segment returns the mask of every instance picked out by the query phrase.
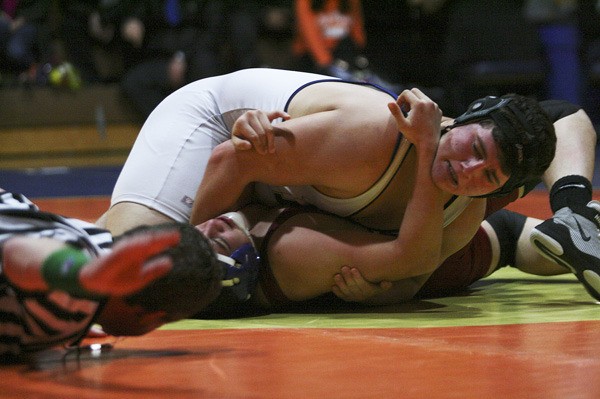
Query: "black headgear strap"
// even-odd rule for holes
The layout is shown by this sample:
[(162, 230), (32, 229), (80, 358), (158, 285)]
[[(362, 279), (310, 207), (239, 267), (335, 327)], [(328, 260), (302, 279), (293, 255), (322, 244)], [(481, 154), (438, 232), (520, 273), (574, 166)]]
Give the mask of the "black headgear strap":
[[(533, 128), (527, 121), (525, 116), (520, 109), (512, 103), (512, 98), (491, 96), (487, 96), (473, 102), (468, 108), (466, 112), (455, 119), (453, 124), (445, 129), (446, 131), (458, 126), (468, 124), (485, 119), (492, 119), (507, 139), (507, 141), (513, 144), (504, 156), (509, 162), (510, 172), (510, 176), (507, 182), (499, 189), (489, 194), (478, 197), (500, 197), (508, 194), (518, 187), (524, 184), (524, 174), (521, 167), (524, 157), (524, 146), (529, 145), (530, 138), (534, 137)], [(516, 126), (514, 121), (507, 117), (500, 109), (508, 109), (518, 122)]]

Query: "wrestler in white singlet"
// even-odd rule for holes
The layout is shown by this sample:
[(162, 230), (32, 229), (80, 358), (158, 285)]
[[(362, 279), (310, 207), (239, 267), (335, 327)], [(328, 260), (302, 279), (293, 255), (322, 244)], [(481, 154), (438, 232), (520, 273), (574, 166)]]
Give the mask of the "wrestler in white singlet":
[[(203, 177), (209, 158), (214, 147), (230, 138), (233, 125), (239, 116), (249, 109), (259, 109), (264, 111), (285, 110), (295, 93), (308, 85), (337, 79), (322, 75), (272, 69), (247, 69), (190, 83), (169, 96), (158, 105), (145, 122), (119, 177), (112, 195), (111, 206), (120, 202), (131, 202), (140, 204), (155, 210), (179, 222), (188, 222), (197, 189)], [(398, 146), (388, 169), (368, 191), (354, 198), (342, 199), (327, 197), (311, 187), (282, 187), (260, 186), (259, 197), (269, 204), (267, 198), (275, 192), (287, 200), (314, 205), (324, 210), (343, 216), (349, 216), (364, 208), (378, 196), (395, 174), (410, 144), (400, 136)], [(373, 87), (389, 94), (391, 99), (395, 100), (395, 95), (381, 88)]]
[(240, 115), (250, 109), (259, 109), (267, 111), (284, 109), (288, 100), (299, 87), (311, 81), (331, 78), (326, 76), (268, 69), (251, 69), (193, 82), (174, 92), (159, 104), (145, 122), (118, 179), (112, 195), (111, 206), (119, 202), (132, 202), (141, 204), (158, 211), (177, 221), (184, 222), (189, 220), (193, 200), (210, 156), (214, 147), (230, 138), (233, 124)]

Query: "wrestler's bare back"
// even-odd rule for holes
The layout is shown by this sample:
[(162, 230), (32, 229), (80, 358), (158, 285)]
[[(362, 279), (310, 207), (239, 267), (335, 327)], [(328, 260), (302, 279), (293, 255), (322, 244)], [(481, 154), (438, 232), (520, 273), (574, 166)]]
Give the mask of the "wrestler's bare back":
[[(387, 107), (387, 103), (394, 100), (389, 94), (366, 86), (335, 82), (320, 82), (304, 88), (295, 95), (291, 101), (288, 110), (292, 119), (285, 123), (291, 127), (298, 138), (306, 142), (307, 151), (313, 151), (313, 157), (303, 156), (305, 161), (303, 166), (305, 170), (312, 167), (321, 169), (319, 174), (307, 177), (307, 181), (324, 194), (337, 198), (349, 198), (357, 196), (370, 188), (386, 170), (393, 155), (399, 135), (394, 121)], [(315, 118), (309, 122), (312, 126), (305, 126), (303, 119), (322, 115), (320, 119)], [(295, 119), (304, 123), (299, 126), (294, 126)], [(304, 148), (296, 143), (293, 151)]]

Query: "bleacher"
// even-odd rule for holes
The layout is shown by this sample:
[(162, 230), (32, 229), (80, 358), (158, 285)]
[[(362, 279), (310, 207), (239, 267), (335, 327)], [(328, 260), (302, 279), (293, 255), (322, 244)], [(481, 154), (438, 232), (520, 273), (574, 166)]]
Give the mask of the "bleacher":
[(20, 169), (46, 167), (107, 166), (121, 166), (125, 160), (140, 128), (142, 121), (121, 93), (117, 84), (99, 84), (86, 86), (76, 91), (46, 87), (11, 87), (0, 89), (0, 169)]

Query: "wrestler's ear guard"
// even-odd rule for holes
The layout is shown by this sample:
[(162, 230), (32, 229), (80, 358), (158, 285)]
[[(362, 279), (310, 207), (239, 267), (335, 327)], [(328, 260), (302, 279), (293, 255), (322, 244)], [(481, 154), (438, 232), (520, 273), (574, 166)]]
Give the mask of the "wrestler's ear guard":
[(222, 215), (224, 217), (232, 221), (238, 229), (240, 229), (247, 237), (254, 247), (256, 247), (253, 239), (249, 231), (249, 223), (245, 216), (238, 212), (229, 212)]
[(454, 125), (462, 125), (477, 120), (479, 120), (490, 117), (492, 112), (505, 106), (510, 102), (510, 98), (502, 98), (495, 96), (489, 96), (473, 101), (469, 106), (465, 112), (454, 120)]
[(476, 100), (472, 102), (464, 113), (456, 118), (454, 120), (453, 124), (444, 128), (442, 134), (446, 133), (454, 127), (471, 123), (478, 120), (490, 118), (492, 112), (505, 106), (510, 102), (510, 98), (502, 98), (495, 96), (488, 96)]

